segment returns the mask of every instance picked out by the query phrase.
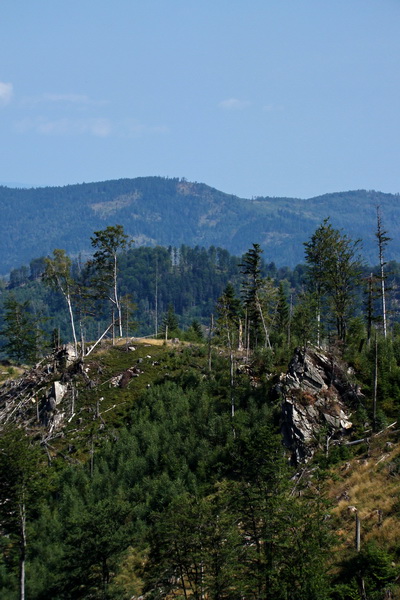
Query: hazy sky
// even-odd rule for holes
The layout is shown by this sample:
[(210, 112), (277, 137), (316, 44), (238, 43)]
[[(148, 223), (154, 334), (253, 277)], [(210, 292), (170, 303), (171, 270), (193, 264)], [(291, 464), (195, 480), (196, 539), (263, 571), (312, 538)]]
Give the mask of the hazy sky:
[(35, 185), (56, 185), (153, 175), (188, 178), (240, 196), (286, 196), (309, 197), (329, 192), (361, 188), (400, 193), (400, 0), (2, 0), (0, 4), (0, 182)]

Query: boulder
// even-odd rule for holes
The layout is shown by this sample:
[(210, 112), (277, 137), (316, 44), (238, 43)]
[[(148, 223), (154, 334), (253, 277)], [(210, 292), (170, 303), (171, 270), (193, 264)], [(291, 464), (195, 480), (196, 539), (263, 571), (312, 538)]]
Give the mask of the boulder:
[(65, 396), (67, 392), (67, 385), (65, 385), (58, 381), (53, 382), (52, 396), (54, 397), (56, 406), (57, 405), (59, 405)]
[(62, 346), (62, 347), (55, 355), (56, 360), (58, 364), (60, 369), (66, 369), (76, 362), (79, 357), (76, 352), (73, 343), (67, 343), (67, 344)]

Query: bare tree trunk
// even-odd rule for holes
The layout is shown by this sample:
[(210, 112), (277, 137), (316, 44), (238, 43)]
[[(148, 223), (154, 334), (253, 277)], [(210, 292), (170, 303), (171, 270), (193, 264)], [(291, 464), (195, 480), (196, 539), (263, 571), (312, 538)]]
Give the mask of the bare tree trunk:
[(267, 327), (265, 321), (260, 302), (258, 298), (256, 298), (257, 302), (257, 307), (259, 311), (264, 331), (265, 337), (265, 347), (267, 347), (271, 349), (271, 346)]
[(383, 324), (383, 329), (384, 337), (386, 340), (387, 334), (387, 319), (386, 306), (385, 285), (383, 266), (382, 264), (381, 267), (381, 288), (382, 302)]
[(238, 350), (241, 351), (243, 350), (243, 326), (242, 321), (239, 317), (238, 334)]
[(211, 314), (208, 341), (208, 367), (209, 373), (211, 373), (212, 367), (212, 361), (211, 344), (212, 332), (214, 328), (214, 316), (215, 315)]
[(377, 336), (375, 332), (375, 357), (374, 378), (374, 382), (373, 405), (373, 420), (374, 430), (376, 427), (376, 423), (377, 401), (377, 396), (378, 374), (378, 345)]
[(290, 297), (290, 303), (289, 316), (287, 328), (287, 343), (289, 349), (291, 345), (291, 327), (293, 312), (293, 294), (291, 294)]
[(119, 337), (123, 337), (122, 328), (122, 321), (121, 306), (118, 295), (117, 284), (117, 255), (115, 252), (114, 257), (114, 300), (117, 311), (118, 317), (119, 333)]
[(365, 581), (363, 577), (362, 576), (360, 582), (361, 600), (367, 600), (367, 598), (365, 586)]
[(81, 353), (82, 359), (85, 355), (85, 346), (84, 331), (82, 322), (80, 319), (79, 324), (79, 325), (81, 336)]
[(88, 351), (86, 355), (87, 356), (89, 355), (100, 342), (110, 330), (112, 327), (113, 329), (113, 321), (98, 339), (95, 343)]
[(74, 347), (76, 356), (78, 356), (78, 346), (75, 327), (71, 301), (69, 294), (64, 294), (65, 298), (67, 302), (69, 314), (74, 343)]
[(381, 292), (382, 309), (383, 321), (383, 330), (385, 340), (387, 335), (387, 318), (386, 305), (385, 282), (385, 277), (384, 268), (385, 264), (384, 255), (384, 248), (390, 239), (386, 234), (387, 232), (382, 229), (382, 220), (380, 212), (380, 206), (377, 206), (377, 229), (376, 236), (378, 240), (379, 258), (380, 270)]
[(23, 501), (20, 507), (21, 530), (20, 547), (20, 600), (25, 600), (25, 569), (26, 547), (26, 511), (25, 502)]
[(356, 526), (355, 539), (355, 543), (356, 551), (359, 552), (361, 548), (361, 527), (360, 520), (358, 514), (356, 514), (356, 521), (355, 519)]
[(155, 332), (157, 338), (158, 332), (158, 261), (156, 257), (156, 268), (155, 289)]

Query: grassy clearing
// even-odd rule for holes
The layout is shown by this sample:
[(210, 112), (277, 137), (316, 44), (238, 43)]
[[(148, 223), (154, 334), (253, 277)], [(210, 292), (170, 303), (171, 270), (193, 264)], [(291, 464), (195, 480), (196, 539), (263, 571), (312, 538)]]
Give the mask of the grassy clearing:
[(335, 476), (329, 483), (329, 497), (334, 507), (332, 513), (339, 536), (339, 546), (343, 549), (353, 549), (355, 542), (355, 519), (356, 513), (361, 521), (361, 537), (362, 543), (373, 540), (384, 545), (388, 551), (394, 551), (398, 545), (398, 537), (400, 529), (400, 446), (397, 432), (387, 432), (386, 434), (372, 440), (369, 449), (363, 456), (357, 457), (347, 462), (336, 470)]
[(19, 377), (24, 373), (25, 369), (23, 366), (18, 366), (10, 365), (6, 363), (0, 363), (0, 384), (6, 381), (11, 379), (15, 379)]

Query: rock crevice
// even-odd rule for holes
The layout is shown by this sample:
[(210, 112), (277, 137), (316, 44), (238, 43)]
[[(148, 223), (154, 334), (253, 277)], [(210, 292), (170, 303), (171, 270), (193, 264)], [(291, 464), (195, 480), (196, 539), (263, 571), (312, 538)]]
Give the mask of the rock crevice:
[(287, 373), (282, 375), (277, 390), (282, 400), (282, 432), (284, 444), (292, 453), (292, 459), (294, 463), (307, 462), (321, 445), (326, 443), (327, 438), (339, 439), (353, 426), (350, 419), (352, 410), (358, 405), (362, 396), (356, 386), (351, 383), (346, 371), (346, 367), (332, 355), (315, 348), (297, 348), (289, 365)]

